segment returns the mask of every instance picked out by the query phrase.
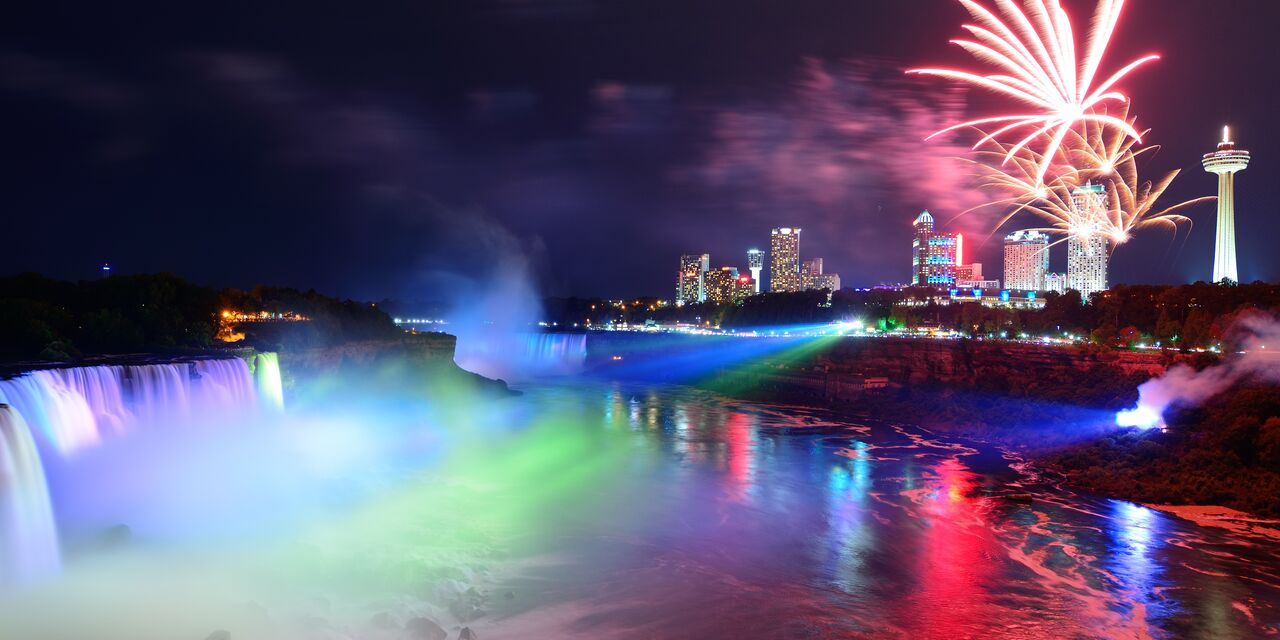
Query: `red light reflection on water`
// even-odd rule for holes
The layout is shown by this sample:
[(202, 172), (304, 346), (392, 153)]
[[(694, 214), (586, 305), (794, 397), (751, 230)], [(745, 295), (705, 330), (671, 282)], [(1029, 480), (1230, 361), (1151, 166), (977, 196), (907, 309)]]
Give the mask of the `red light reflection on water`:
[(725, 478), (727, 493), (730, 500), (740, 502), (744, 500), (750, 487), (754, 452), (753, 428), (747, 415), (739, 412), (732, 412), (727, 417), (723, 431), (725, 435), (727, 448), (727, 471)]
[(974, 476), (960, 460), (952, 458), (935, 465), (923, 479), (925, 486), (920, 493), (921, 538), (917, 565), (918, 589), (910, 600), (909, 611), (900, 619), (912, 621), (911, 627), (931, 637), (966, 637), (990, 624), (983, 613), (991, 604), (985, 585), (991, 574), (993, 553), (998, 545), (987, 522), (988, 500), (973, 496)]

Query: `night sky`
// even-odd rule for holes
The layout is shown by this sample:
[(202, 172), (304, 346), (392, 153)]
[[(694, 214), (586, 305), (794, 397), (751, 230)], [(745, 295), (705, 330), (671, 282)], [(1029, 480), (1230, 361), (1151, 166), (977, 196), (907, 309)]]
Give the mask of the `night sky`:
[[(849, 287), (908, 281), (910, 222), (921, 208), (931, 209), (944, 226), (990, 231), (990, 216), (950, 217), (981, 200), (959, 162), (963, 138), (925, 144), (922, 136), (966, 113), (985, 114), (999, 104), (932, 79), (905, 78), (901, 71), (917, 65), (973, 65), (948, 39), (961, 36), (966, 14), (955, 0), (618, 0), (420, 0), (365, 3), (27, 3), (9, 8), (0, 26), (0, 96), (5, 240), (0, 273), (34, 271), (69, 279), (92, 277), (103, 260), (125, 273), (170, 271), (213, 286), (288, 285), (366, 299), (430, 300), (526, 268), (543, 293), (604, 296), (673, 295), (678, 255), (709, 251), (713, 265), (744, 265), (746, 248), (766, 248), (771, 226), (803, 226), (802, 258), (821, 256)], [(1165, 58), (1125, 83), (1140, 123), (1163, 148), (1145, 165), (1148, 175), (1183, 168), (1167, 202), (1215, 193), (1216, 181), (1199, 168), (1200, 155), (1213, 149), (1224, 123), (1255, 159), (1236, 187), (1241, 280), (1279, 280), (1280, 130), (1277, 126), (1280, 1), (1271, 0), (1130, 0), (1106, 67), (1155, 50)], [(1114, 254), (1113, 282), (1176, 283), (1209, 278), (1212, 263), (1213, 205), (1195, 208), (1190, 236), (1150, 231)], [(1000, 275), (998, 239), (978, 251), (989, 275)], [(1081, 30), (1094, 3), (1063, 0)]]

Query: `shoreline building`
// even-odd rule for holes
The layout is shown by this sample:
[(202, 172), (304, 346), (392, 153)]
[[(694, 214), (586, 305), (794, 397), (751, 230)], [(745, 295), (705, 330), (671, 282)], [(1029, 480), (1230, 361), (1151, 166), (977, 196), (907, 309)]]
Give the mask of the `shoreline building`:
[(972, 278), (972, 272), (965, 272), (963, 260), (963, 234), (958, 232), (941, 232), (936, 230), (933, 216), (926, 210), (917, 216), (913, 224), (914, 233), (912, 248), (912, 285), (923, 286), (952, 286), (961, 276)]
[(764, 262), (764, 252), (754, 248), (747, 251), (748, 261), (748, 268), (750, 272), (750, 276), (754, 284), (754, 293), (760, 294), (760, 283)]
[(1068, 254), (1067, 289), (1076, 289), (1087, 302), (1091, 295), (1108, 289), (1108, 239), (1102, 229), (1108, 210), (1108, 196), (1104, 185), (1088, 183), (1074, 189), (1071, 195), (1073, 212), (1081, 222), (1079, 227), (1073, 231), (1067, 242)]
[(681, 305), (698, 303), (706, 301), (706, 285), (705, 278), (709, 268), (709, 254), (687, 254), (681, 256), (677, 287), (676, 304)]
[(770, 271), (770, 292), (796, 292), (802, 290), (802, 284), (800, 268), (799, 248), (801, 229), (797, 228), (773, 228), (771, 234)]
[(1214, 262), (1212, 281), (1216, 283), (1225, 279), (1238, 282), (1238, 274), (1235, 241), (1234, 204), (1234, 175), (1247, 168), (1251, 157), (1248, 151), (1236, 149), (1229, 135), (1229, 128), (1224, 127), (1222, 141), (1215, 152), (1204, 155), (1202, 162), (1205, 171), (1217, 175), (1219, 180)]
[(1046, 289), (1045, 280), (1049, 265), (1049, 239), (1046, 234), (1032, 230), (1015, 231), (1004, 239), (1004, 284), (1006, 289), (1017, 291), (1042, 291)]

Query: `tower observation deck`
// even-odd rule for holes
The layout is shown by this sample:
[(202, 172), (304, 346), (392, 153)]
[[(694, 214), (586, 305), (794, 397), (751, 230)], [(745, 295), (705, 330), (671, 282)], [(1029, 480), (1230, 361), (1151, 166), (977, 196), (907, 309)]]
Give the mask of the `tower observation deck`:
[(1248, 167), (1250, 159), (1250, 152), (1236, 148), (1229, 135), (1229, 128), (1224, 127), (1223, 140), (1218, 146), (1216, 151), (1203, 156), (1202, 165), (1207, 172), (1217, 174), (1219, 178), (1217, 221), (1215, 241), (1215, 254), (1213, 272), (1213, 282), (1221, 282), (1224, 278), (1238, 283), (1238, 274), (1235, 241), (1234, 206), (1234, 174)]

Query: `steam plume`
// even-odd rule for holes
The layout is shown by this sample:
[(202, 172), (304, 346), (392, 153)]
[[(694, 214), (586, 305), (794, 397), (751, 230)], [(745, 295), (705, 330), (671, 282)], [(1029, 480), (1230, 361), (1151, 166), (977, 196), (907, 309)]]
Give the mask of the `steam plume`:
[(1198, 371), (1188, 365), (1180, 364), (1170, 368), (1165, 374), (1139, 386), (1139, 404), (1133, 409), (1121, 412), (1117, 416), (1117, 425), (1150, 428), (1161, 426), (1164, 411), (1172, 405), (1196, 406), (1221, 393), (1242, 380), (1250, 379), (1280, 384), (1280, 321), (1271, 315), (1261, 312), (1249, 312), (1239, 317), (1233, 326), (1231, 345), (1236, 345), (1235, 353), (1228, 356), (1224, 363)]

